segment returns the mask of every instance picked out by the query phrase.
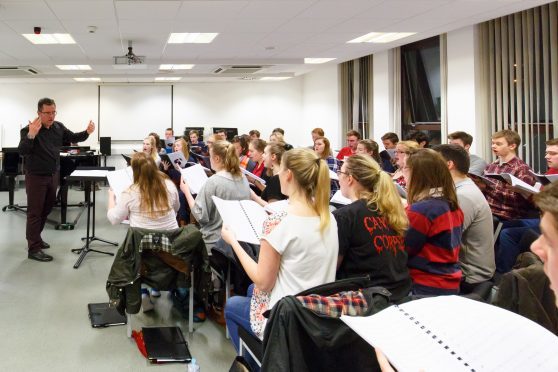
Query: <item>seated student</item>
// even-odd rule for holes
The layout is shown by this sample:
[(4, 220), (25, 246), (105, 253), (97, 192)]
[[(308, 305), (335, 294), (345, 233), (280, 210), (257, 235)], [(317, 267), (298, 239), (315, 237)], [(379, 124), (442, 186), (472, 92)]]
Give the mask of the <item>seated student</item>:
[(537, 207), (543, 212), (540, 224), (540, 229), (542, 234), (531, 246), (531, 250), (540, 257), (544, 264), (544, 271), (550, 281), (550, 287), (554, 293), (556, 298), (556, 306), (558, 306), (558, 184), (554, 183), (546, 187), (538, 194), (533, 197)]
[(417, 142), (419, 146), (419, 148), (428, 148), (429, 146), (430, 139), (429, 138), (424, 132), (420, 131), (415, 131), (415, 132), (409, 135), (407, 139), (408, 140)]
[(405, 245), (409, 257), (408, 265), (413, 283), (412, 293), (416, 295), (446, 295), (459, 293), (459, 289), (462, 273), (459, 264), (459, 253), (461, 242), (463, 219), (463, 213), (459, 207), (454, 184), (444, 159), (435, 151), (428, 149), (419, 149), (408, 157), (405, 170), (408, 181), (408, 202), (407, 213), (409, 220), (409, 228), (405, 237)]
[(233, 145), (226, 141), (217, 141), (210, 148), (210, 157), (212, 168), (216, 173), (208, 179), (194, 199), (190, 191), (188, 184), (183, 179), (180, 185), (180, 189), (184, 194), (191, 212), (200, 225), (200, 230), (209, 253), (220, 237), (220, 231), (222, 224), (222, 220), (211, 197), (216, 196), (222, 199), (229, 200), (242, 200), (251, 198), (250, 188), (246, 179), (242, 174), (240, 170), (238, 158)]
[[(280, 143), (284, 146), (287, 151), (294, 148), (291, 144), (286, 143), (283, 130), (280, 128), (276, 128), (272, 133), (270, 136), (270, 142)], [(278, 130), (281, 129), (281, 131)]]
[(172, 128), (167, 128), (165, 131), (165, 145), (166, 145), (164, 149), (166, 153), (170, 153), (173, 152), (173, 145), (175, 141), (174, 132)]
[(231, 245), (244, 269), (255, 285), (248, 290), (248, 297), (234, 296), (229, 299), (225, 308), (225, 317), (232, 341), (237, 351), (239, 346), (238, 327), (242, 327), (262, 338), (265, 326), (265, 319), (262, 314), (273, 307), (281, 298), (334, 280), (338, 251), (337, 225), (329, 210), (329, 177), (327, 165), (309, 149), (298, 148), (284, 153), (279, 175), (282, 192), (289, 197), (289, 205), (287, 210), (270, 216), (264, 223), (259, 256), (257, 263), (245, 252), (236, 239), (233, 231), (224, 225), (221, 235), (226, 242)]
[(192, 151), (197, 154), (203, 154), (208, 152), (207, 147), (205, 143), (203, 141), (199, 140), (199, 135), (197, 130), (190, 130), (189, 133), (189, 146)]
[(249, 132), (250, 140), (259, 139), (261, 134), (260, 133), (258, 130), (250, 130)]
[[(265, 173), (264, 170), (265, 166), (264, 163), (263, 154), (266, 146), (266, 142), (260, 139), (256, 139), (251, 141), (249, 145), (250, 158), (256, 165), (251, 173), (259, 177), (264, 178), (261, 176)], [(255, 180), (248, 179), (252, 182)]]
[[(314, 141), (314, 150), (318, 156), (322, 159), (326, 161), (328, 167), (331, 171), (336, 172), (340, 169), (340, 161), (339, 161), (331, 155), (331, 151), (330, 142), (326, 137), (317, 137)], [(330, 190), (332, 195), (339, 189), (339, 185), (338, 181), (332, 179), (330, 183)]]
[[(503, 228), (500, 233), (497, 253), (496, 258), (497, 272), (504, 273), (510, 271), (513, 267), (519, 254), (528, 251), (533, 240), (537, 238), (540, 233), (538, 225), (540, 219), (525, 219), (511, 222), (512, 227)], [(545, 174), (558, 174), (558, 139), (550, 139), (546, 144), (545, 159), (547, 163), (547, 170)]]
[(157, 166), (159, 166), (161, 161), (157, 148), (157, 140), (154, 136), (150, 135), (144, 139), (143, 142), (143, 153), (147, 154), (150, 157), (156, 162)]
[(473, 138), (470, 134), (460, 131), (449, 133), (448, 138), (450, 144), (454, 144), (463, 147), (466, 151), (470, 158), (470, 167), (468, 172), (475, 175), (482, 176), (487, 165), (487, 162), (483, 159), (476, 155), (468, 153), (472, 144)]
[(399, 141), (399, 138), (397, 134), (392, 132), (386, 132), (381, 138), (383, 145), (385, 149), (379, 154), (386, 153), (392, 160), (395, 156), (396, 146)]
[(385, 172), (391, 173), (396, 171), (391, 162), (391, 158), (386, 153), (387, 159), (386, 157), (382, 157), (379, 151), (379, 145), (373, 140), (369, 139), (365, 139), (358, 142), (356, 153), (359, 154), (366, 154), (372, 157), (380, 166)]
[(339, 160), (344, 161), (345, 158), (350, 156), (355, 155), (358, 142), (361, 138), (361, 134), (355, 130), (349, 130), (346, 134), (348, 146), (342, 148), (339, 152), (336, 157)]
[[(171, 164), (166, 161), (162, 161), (161, 163), (163, 170), (175, 184), (178, 189), (180, 187), (181, 171), (181, 167), (176, 164)], [(189, 216), (189, 209), (186, 200), (186, 198), (182, 191), (179, 190), (180, 209), (177, 216), (179, 225), (182, 226), (186, 225), (190, 219)], [(189, 152), (188, 143), (182, 138), (180, 138), (174, 142), (173, 149), (174, 152), (181, 152), (184, 156), (190, 162), (195, 162), (195, 159), (192, 158)]]
[(404, 235), (408, 225), (408, 220), (397, 191), (389, 175), (380, 169), (379, 165), (368, 156), (358, 154), (346, 159), (339, 172), (339, 181), (342, 194), (353, 202), (333, 212), (338, 225), (339, 253), (336, 279), (342, 279), (369, 275), (374, 285), (384, 287), (392, 293), (390, 300), (397, 302), (409, 294), (411, 286), (404, 241)]
[(319, 137), (325, 137), (325, 134), (323, 129), (321, 128), (314, 128), (311, 133), (312, 141), (313, 145), (308, 147), (309, 149), (313, 149), (314, 151), (314, 146), (315, 140)]
[(264, 152), (264, 163), (266, 171), (266, 185), (262, 192), (261, 197), (263, 200), (269, 203), (276, 201), (287, 199), (287, 196), (282, 193), (279, 179), (279, 175), (282, 157), (286, 150), (284, 146), (274, 143), (270, 143), (266, 145)]
[(438, 145), (433, 149), (440, 153), (445, 160), (456, 188), (457, 199), (464, 216), (462, 242), (459, 258), (463, 275), (461, 285), (461, 293), (470, 293), (481, 283), (491, 280), (495, 271), (495, 262), (493, 228), (493, 220), (490, 208), (481, 191), (467, 175), (470, 168), (469, 155), (463, 147), (456, 145)]
[(216, 142), (217, 141), (226, 141), (227, 139), (227, 134), (225, 130), (226, 129), (219, 129), (214, 132)]
[[(156, 230), (169, 230), (178, 228), (176, 213), (179, 208), (179, 198), (176, 186), (164, 174), (160, 172), (152, 157), (142, 152), (132, 154), (131, 163), (134, 178), (132, 186), (123, 192), (118, 204), (111, 188), (108, 192), (108, 206), (107, 219), (114, 225), (128, 219), (131, 227), (135, 227)], [(153, 306), (146, 288), (142, 288), (142, 306), (144, 312), (152, 310)], [(160, 297), (160, 292), (153, 287), (152, 292), (152, 297)]]
[(396, 164), (398, 168), (394, 174), (393, 172), (392, 178), (396, 183), (405, 188), (407, 184), (404, 173), (405, 164), (411, 152), (416, 150), (419, 148), (417, 143), (414, 141), (400, 141), (396, 146), (395, 158), (394, 159)]
[(249, 171), (252, 172), (256, 165), (249, 157), (249, 143), (244, 135), (237, 135), (233, 137), (232, 143), (235, 147), (236, 152), (238, 157), (239, 157), (240, 167)]
[(152, 132), (147, 135), (149, 136), (153, 136), (155, 140), (156, 148), (158, 154), (162, 154), (166, 153), (165, 149), (162, 147), (160, 137), (157, 133), (153, 132)]

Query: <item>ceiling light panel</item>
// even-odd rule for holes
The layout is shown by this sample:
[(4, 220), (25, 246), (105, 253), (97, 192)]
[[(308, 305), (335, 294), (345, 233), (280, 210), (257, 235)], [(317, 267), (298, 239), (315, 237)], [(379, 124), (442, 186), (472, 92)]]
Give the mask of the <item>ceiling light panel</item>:
[(211, 43), (219, 33), (171, 33), (168, 39), (168, 44), (194, 43)]
[(61, 34), (21, 34), (28, 40), (34, 44), (74, 44), (76, 43), (70, 34), (65, 34), (59, 33)]
[(307, 64), (320, 64), (328, 62), (337, 59), (335, 58), (304, 58), (304, 63)]
[(90, 70), (92, 69), (90, 65), (56, 65), (57, 68), (61, 70), (76, 70), (85, 71)]
[(159, 70), (186, 70), (191, 69), (196, 65), (190, 64), (162, 64), (159, 66)]
[(81, 82), (100, 82), (101, 80), (101, 78), (97, 77), (89, 77), (85, 78), (81, 77), (77, 77), (72, 79), (76, 80), (74, 81)]
[(263, 77), (258, 80), (262, 81), (280, 81), (289, 79), (292, 77)]
[(416, 34), (415, 32), (372, 32), (354, 39), (347, 42), (348, 43), (387, 43), (407, 37)]
[(177, 81), (181, 80), (181, 77), (157, 77), (156, 76), (155, 81)]

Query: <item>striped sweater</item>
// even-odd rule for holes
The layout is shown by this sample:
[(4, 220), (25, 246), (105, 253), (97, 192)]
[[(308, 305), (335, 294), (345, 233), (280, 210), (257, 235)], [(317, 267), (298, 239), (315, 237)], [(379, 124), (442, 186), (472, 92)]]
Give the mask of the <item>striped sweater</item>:
[(413, 204), (407, 207), (407, 213), (409, 220), (409, 228), (405, 237), (405, 246), (408, 253), (408, 265), (413, 283), (414, 291), (418, 294), (453, 294), (458, 293), (460, 281), (462, 274), (459, 264), (459, 251), (461, 243), (462, 227), (464, 218), (461, 209), (451, 211), (449, 204), (446, 200), (439, 198), (430, 198)]

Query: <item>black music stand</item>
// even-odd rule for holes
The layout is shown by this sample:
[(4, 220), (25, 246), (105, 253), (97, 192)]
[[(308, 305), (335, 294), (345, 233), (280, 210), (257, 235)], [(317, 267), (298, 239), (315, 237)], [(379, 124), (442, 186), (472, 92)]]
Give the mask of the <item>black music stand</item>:
[[(68, 180), (84, 181), (85, 196), (87, 207), (87, 222), (86, 237), (81, 238), (86, 244), (81, 248), (70, 250), (74, 253), (79, 254), (78, 259), (74, 265), (74, 269), (78, 269), (88, 252), (95, 252), (104, 254), (114, 256), (114, 253), (101, 251), (89, 248), (91, 243), (96, 240), (112, 245), (118, 246), (118, 243), (109, 241), (95, 236), (95, 186), (96, 182), (106, 181), (106, 175), (96, 175), (94, 174), (96, 170), (105, 171), (112, 171), (116, 169), (113, 167), (79, 167), (75, 170), (90, 171), (91, 175), (69, 175)], [(93, 189), (93, 198), (91, 202), (91, 192)], [(90, 223), (92, 220), (91, 233), (90, 237)], [(92, 217), (91, 221), (91, 207), (93, 207)]]
[(21, 159), (19, 153), (18, 148), (5, 148), (1, 151), (5, 154), (4, 155), (3, 163), (4, 173), (8, 180), (8, 189), (9, 199), (8, 204), (3, 207), (2, 210), (3, 212), (10, 211), (18, 211), (26, 213), (27, 206), (20, 205), (18, 204), (14, 204), (15, 179), (17, 175), (22, 174), (21, 167)]

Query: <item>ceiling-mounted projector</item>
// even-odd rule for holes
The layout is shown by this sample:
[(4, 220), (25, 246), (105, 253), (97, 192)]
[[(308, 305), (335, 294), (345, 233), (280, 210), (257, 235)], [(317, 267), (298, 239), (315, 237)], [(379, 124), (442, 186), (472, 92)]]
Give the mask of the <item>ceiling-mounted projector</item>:
[(148, 67), (145, 63), (145, 56), (139, 56), (134, 53), (133, 52), (132, 42), (131, 39), (128, 43), (128, 53), (123, 56), (113, 56), (114, 62), (113, 67), (119, 69), (117, 68), (126, 69), (139, 69)]

